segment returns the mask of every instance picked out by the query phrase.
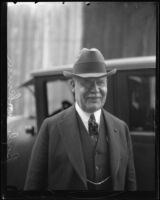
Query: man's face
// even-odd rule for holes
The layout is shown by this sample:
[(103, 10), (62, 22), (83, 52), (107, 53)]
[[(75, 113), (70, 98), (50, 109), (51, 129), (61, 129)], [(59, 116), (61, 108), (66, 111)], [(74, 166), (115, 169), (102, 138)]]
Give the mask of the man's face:
[(75, 94), (75, 99), (80, 107), (86, 112), (91, 113), (92, 113), (100, 109), (104, 106), (106, 100), (107, 90), (107, 81), (106, 77), (100, 78), (77, 78), (77, 77), (73, 79), (74, 83), (73, 89)]

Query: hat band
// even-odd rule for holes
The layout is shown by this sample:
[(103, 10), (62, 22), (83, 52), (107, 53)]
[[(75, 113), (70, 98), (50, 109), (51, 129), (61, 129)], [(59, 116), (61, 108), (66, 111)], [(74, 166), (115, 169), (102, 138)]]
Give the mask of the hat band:
[(74, 73), (76, 74), (91, 73), (106, 73), (105, 65), (106, 67), (105, 63), (101, 62), (89, 62), (85, 63), (78, 63), (74, 65)]

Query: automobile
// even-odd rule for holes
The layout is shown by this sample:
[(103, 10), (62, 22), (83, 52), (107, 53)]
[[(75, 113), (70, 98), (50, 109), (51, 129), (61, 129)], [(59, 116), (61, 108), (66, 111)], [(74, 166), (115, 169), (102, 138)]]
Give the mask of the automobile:
[[(155, 92), (156, 84), (156, 56), (144, 56), (142, 57), (137, 57), (114, 59), (106, 60), (107, 71), (116, 68), (117, 70), (116, 74), (111, 77), (108, 77), (107, 83), (108, 87), (108, 95), (105, 103), (104, 108), (127, 123), (129, 128), (133, 144), (133, 150), (137, 181), (137, 189), (140, 191), (154, 191), (156, 186), (155, 175), (156, 171), (155, 160), (155, 138), (156, 136), (155, 131), (156, 127), (155, 120), (155, 104), (156, 96)], [(31, 72), (31, 78), (21, 85), (24, 89), (28, 88), (34, 95), (35, 99), (36, 113), (36, 117), (28, 120), (21, 120), (18, 124), (22, 127), (19, 130), (21, 137), (14, 138), (15, 150), (20, 156), (16, 159), (9, 160), (7, 164), (7, 184), (9, 188), (23, 189), (26, 174), (32, 147), (36, 139), (38, 132), (43, 121), (47, 117), (53, 115), (66, 109), (74, 103), (74, 96), (72, 92), (69, 79), (63, 76), (63, 71), (71, 71), (73, 66), (71, 63), (70, 65), (55, 66), (45, 69), (38, 70)], [(24, 125), (29, 125), (26, 129)]]

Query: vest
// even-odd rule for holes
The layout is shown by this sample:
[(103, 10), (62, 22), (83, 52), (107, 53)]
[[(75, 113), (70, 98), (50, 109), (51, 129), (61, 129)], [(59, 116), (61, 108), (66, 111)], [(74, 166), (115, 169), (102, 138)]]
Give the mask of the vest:
[[(86, 171), (87, 179), (94, 182), (98, 182), (102, 181), (109, 176), (110, 176), (109, 150), (108, 146), (109, 146), (107, 141), (108, 141), (106, 132), (107, 128), (104, 119), (103, 114), (101, 114), (100, 125), (99, 130), (98, 141), (95, 143), (91, 138), (78, 114), (77, 115), (78, 123), (81, 142), (86, 169)], [(99, 190), (105, 190), (110, 191), (112, 190), (111, 177), (108, 180), (100, 185), (95, 185), (91, 183), (88, 182), (88, 189)]]

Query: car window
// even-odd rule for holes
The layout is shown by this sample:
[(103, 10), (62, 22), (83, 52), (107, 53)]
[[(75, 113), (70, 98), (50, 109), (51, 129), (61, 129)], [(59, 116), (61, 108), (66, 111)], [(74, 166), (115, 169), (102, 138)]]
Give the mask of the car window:
[(131, 131), (154, 131), (154, 126), (155, 106), (155, 76), (148, 75), (146, 76), (142, 75), (138, 75), (134, 76), (130, 75), (129, 77), (128, 75), (128, 92), (130, 112), (129, 117), (129, 126)]
[(58, 80), (57, 81), (53, 81), (47, 82), (47, 92), (48, 110), (48, 115), (50, 116), (56, 114), (61, 111), (69, 107), (73, 104), (74, 98), (73, 100), (73, 95), (71, 91), (71, 87), (69, 83), (70, 82)]

